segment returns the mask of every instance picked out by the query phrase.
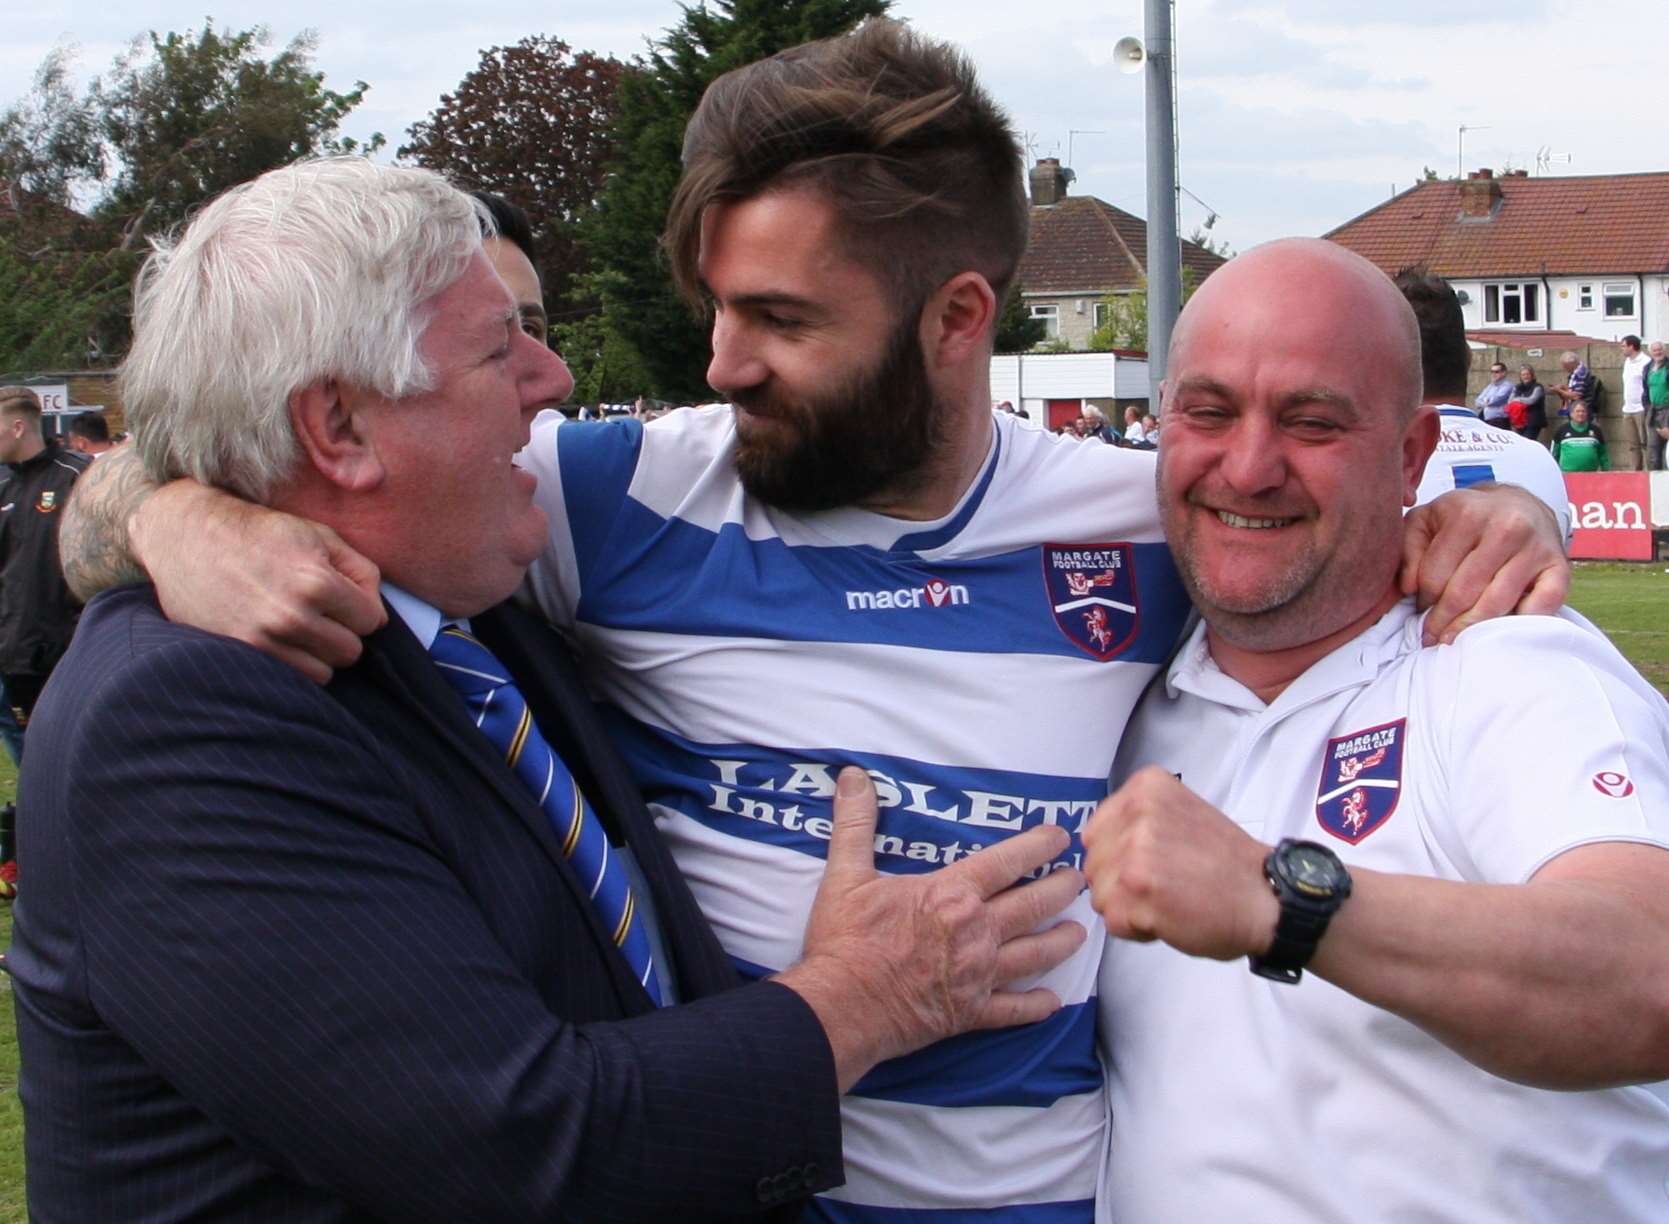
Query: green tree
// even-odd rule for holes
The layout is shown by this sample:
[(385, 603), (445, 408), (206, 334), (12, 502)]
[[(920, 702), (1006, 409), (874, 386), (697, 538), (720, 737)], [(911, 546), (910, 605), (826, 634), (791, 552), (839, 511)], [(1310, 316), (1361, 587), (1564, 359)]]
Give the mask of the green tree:
[(603, 301), (604, 316), (643, 358), (654, 395), (677, 400), (706, 398), (705, 375), (709, 354), (706, 326), (695, 319), (673, 290), (658, 244), (679, 172), (683, 129), (708, 84), (724, 72), (802, 42), (843, 33), (867, 18), (884, 14), (891, 0), (715, 0), (686, 8), (682, 21), (651, 46), (647, 60), (622, 81), (619, 93), (615, 156), (600, 208), (582, 224), (580, 237), (598, 269), (611, 275)]
[(15, 371), (81, 367), (95, 362), (117, 336), (125, 344), (129, 287), (139, 261), (138, 254), (116, 250), (97, 252), (27, 250), (22, 247), (14, 233), (0, 233), (0, 370)]
[(410, 127), (410, 142), (398, 152), (465, 185), (498, 193), (527, 211), (532, 222), (537, 264), (547, 301), (565, 301), (584, 262), (576, 241), (577, 221), (596, 210), (612, 148), (616, 93), (626, 67), (615, 59), (572, 50), (558, 39), (536, 34), (510, 47), (494, 47), (426, 119)]
[(68, 79), (74, 56), (67, 48), (59, 47), (50, 52), (35, 73), (29, 93), (0, 114), (0, 188), (64, 209), (72, 206), (77, 189), (103, 181), (105, 165), (103, 143), (100, 136), (97, 109), (90, 93), (77, 98)]
[(1225, 240), (1213, 238), (1205, 228), (1197, 226), (1187, 237), (1186, 241), (1222, 258), (1227, 259), (1232, 258), (1236, 254)]
[(642, 359), (625, 335), (618, 314), (618, 307), (608, 304), (619, 299), (609, 273), (597, 273), (579, 279), (573, 295), (584, 303), (571, 318), (552, 322), (552, 346), (561, 354), (576, 382), (571, 399), (582, 404), (632, 402), (650, 386), (651, 376)]
[[(266, 170), (312, 153), (374, 151), (384, 143), (378, 134), (364, 144), (338, 135), (341, 123), (365, 95), (363, 81), (347, 94), (328, 90), (310, 62), (316, 39), (305, 33), (270, 60), (261, 54), (268, 37), (262, 28), (224, 35), (210, 21), (198, 32), (143, 35), (79, 97), (69, 85), (70, 51), (54, 49), (37, 69), (29, 95), (0, 114), (0, 314), (0, 366), (81, 365), (97, 354), (113, 360), (125, 349), (129, 335), (128, 292), (147, 233), (175, 224), (212, 195)], [(92, 204), (91, 217), (76, 210), (85, 201)]]
[(1017, 283), (1010, 291), (999, 317), (994, 343), (994, 352), (1002, 354), (1022, 353), (1032, 350), (1044, 340), (1048, 327), (1043, 320), (1033, 317), (1023, 302)]
[[(1131, 349), (1145, 352), (1147, 348), (1148, 297), (1144, 279), (1143, 287), (1127, 293), (1111, 294), (1102, 299), (1104, 321), (1092, 334), (1089, 344), (1090, 351), (1110, 351), (1116, 349)], [(1199, 279), (1192, 268), (1183, 268), (1181, 278), (1181, 301), (1185, 304), (1198, 287)]]
[(317, 36), (306, 31), (270, 60), (261, 55), (269, 35), (262, 26), (226, 35), (216, 30), (211, 20), (198, 32), (141, 35), (95, 88), (102, 134), (119, 169), (97, 213), (125, 230), (125, 245), (134, 246), (142, 233), (174, 225), (196, 206), (229, 187), (304, 156), (343, 152), (374, 152), (385, 143), (380, 133), (363, 143), (337, 135), (342, 122), (362, 100), (368, 87), (363, 81), (344, 94), (329, 90), (311, 64)]

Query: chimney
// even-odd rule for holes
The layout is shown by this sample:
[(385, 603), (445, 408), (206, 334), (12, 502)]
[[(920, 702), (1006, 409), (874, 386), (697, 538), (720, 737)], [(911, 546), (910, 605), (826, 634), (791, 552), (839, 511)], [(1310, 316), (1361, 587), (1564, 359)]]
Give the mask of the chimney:
[(1471, 173), (1468, 178), (1460, 183), (1461, 218), (1489, 219), (1499, 207), (1502, 196), (1500, 184), (1489, 167)]
[(1076, 177), (1070, 169), (1061, 167), (1059, 158), (1040, 158), (1029, 174), (1031, 202), (1034, 206), (1056, 204), (1066, 197), (1068, 184)]

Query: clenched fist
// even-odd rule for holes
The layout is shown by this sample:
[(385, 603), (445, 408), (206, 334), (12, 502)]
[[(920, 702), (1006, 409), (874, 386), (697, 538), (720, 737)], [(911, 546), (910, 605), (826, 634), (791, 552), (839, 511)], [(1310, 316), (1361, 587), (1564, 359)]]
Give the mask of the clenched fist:
[(1150, 766), (1137, 773), (1098, 807), (1083, 832), (1092, 902), (1111, 936), (1140, 941), (1160, 940), (1187, 954), (1225, 960), (1266, 951), (1279, 917), (1279, 905), (1262, 869), (1269, 849), (1162, 769)]

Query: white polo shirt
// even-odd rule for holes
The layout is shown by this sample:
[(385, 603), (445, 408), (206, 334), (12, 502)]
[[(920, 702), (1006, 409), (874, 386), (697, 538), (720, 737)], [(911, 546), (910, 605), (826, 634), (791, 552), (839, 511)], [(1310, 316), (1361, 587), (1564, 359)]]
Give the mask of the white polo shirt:
[(1644, 411), (1645, 407), (1643, 396), (1642, 376), (1644, 370), (1651, 362), (1651, 356), (1643, 351), (1624, 359), (1622, 367), (1623, 393), (1622, 411), (1626, 414), (1635, 415)]
[[(1163, 945), (1109, 941), (1098, 986), (1113, 1128), (1097, 1218), (1117, 1224), (1166, 1221), (1335, 1222), (1402, 1220), (1500, 1224), (1669, 1221), (1669, 1085), (1557, 1093), (1517, 1085), (1479, 1069), (1410, 1023), (1309, 974), (1295, 987), (1255, 978), (1244, 963), (1190, 958)], [(1468, 628), (1451, 647), (1419, 649), (1420, 616), (1406, 600), (1364, 633), (1318, 663), (1268, 705), (1215, 667), (1197, 630), (1133, 720), (1115, 764), (1114, 784), (1142, 765), (1159, 764), (1267, 844), (1289, 836), (1324, 842), (1348, 865), (1462, 881), (1521, 883), (1563, 850), (1613, 839), (1669, 847), (1669, 707), (1602, 637), (1573, 618), (1511, 617)]]
[(1538, 442), (1479, 420), (1471, 410), (1450, 404), (1437, 407), (1441, 430), (1438, 445), (1429, 459), (1416, 495), (1419, 504), (1427, 504), (1450, 490), (1488, 481), (1520, 485), (1547, 503), (1553, 511), (1567, 546), (1571, 535), (1571, 511), (1563, 474), (1547, 448)]

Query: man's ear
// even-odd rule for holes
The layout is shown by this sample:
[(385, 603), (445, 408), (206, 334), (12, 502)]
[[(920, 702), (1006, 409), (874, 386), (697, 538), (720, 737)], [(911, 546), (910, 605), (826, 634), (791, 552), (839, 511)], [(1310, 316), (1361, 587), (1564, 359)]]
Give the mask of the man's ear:
[(921, 337), (924, 356), (930, 368), (955, 367), (974, 359), (985, 360), (989, 354), (997, 311), (996, 298), (987, 280), (977, 272), (965, 271), (945, 282), (929, 299), (924, 308), (921, 321)]
[(372, 397), (355, 394), (333, 379), (326, 379), (292, 391), (289, 402), (292, 427), (308, 464), (327, 482), (349, 492), (367, 492), (379, 486), (385, 475), (384, 467), (376, 452), (368, 411), (379, 401)]
[(1416, 504), (1417, 492), (1426, 466), (1439, 440), (1441, 424), (1435, 409), (1428, 405), (1421, 405), (1405, 430), (1402, 441), (1403, 507), (1411, 507)]

